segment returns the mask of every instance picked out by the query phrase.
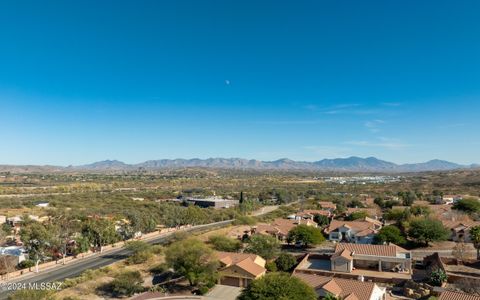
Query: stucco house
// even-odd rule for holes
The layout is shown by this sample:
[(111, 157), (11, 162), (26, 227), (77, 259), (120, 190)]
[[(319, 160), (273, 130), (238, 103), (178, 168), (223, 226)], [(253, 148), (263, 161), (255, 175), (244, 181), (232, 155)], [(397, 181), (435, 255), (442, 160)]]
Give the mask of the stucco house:
[(246, 287), (254, 280), (264, 275), (266, 272), (265, 266), (266, 262), (263, 258), (257, 255), (244, 253), (222, 252), (217, 252), (217, 256), (220, 262), (221, 266), (219, 270), (220, 277), (219, 279), (219, 283), (225, 285), (241, 287)]
[(325, 233), (328, 234), (328, 238), (330, 241), (343, 242), (357, 243), (364, 244), (371, 244), (374, 237), (382, 227), (382, 223), (376, 220), (367, 217), (367, 218), (361, 220), (351, 221), (347, 221), (333, 220), (325, 230)]
[(411, 254), (409, 251), (395, 245), (369, 245), (342, 243), (338, 243), (335, 248), (335, 253), (330, 257), (332, 271), (350, 273), (355, 269), (368, 269), (377, 270), (381, 272), (387, 271), (402, 272), (411, 274), (412, 270), (411, 264), (412, 264)]

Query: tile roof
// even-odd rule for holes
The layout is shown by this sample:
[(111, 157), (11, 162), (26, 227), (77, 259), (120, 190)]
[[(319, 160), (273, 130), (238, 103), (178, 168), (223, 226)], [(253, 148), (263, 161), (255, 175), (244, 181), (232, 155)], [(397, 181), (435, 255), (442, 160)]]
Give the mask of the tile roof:
[(236, 264), (248, 258), (251, 258), (253, 262), (257, 257), (257, 255), (255, 254), (244, 253), (224, 252), (219, 251), (218, 253), (217, 251), (217, 256), (220, 262), (224, 263), (226, 265)]
[(304, 224), (312, 226), (316, 226), (317, 225), (314, 221), (308, 220), (301, 220), (283, 219), (279, 218), (272, 221), (271, 224), (259, 224), (257, 227), (257, 231), (260, 233), (273, 233), (277, 234), (279, 233), (283, 235), (287, 235), (289, 231), (295, 227), (300, 224)]
[[(297, 272), (292, 275), (302, 280), (316, 290), (323, 289), (333, 294), (332, 291), (336, 291), (335, 295), (341, 298), (351, 300), (369, 300), (376, 285), (372, 282), (365, 282), (353, 280), (327, 277), (313, 274), (309, 274)], [(474, 300), (480, 300), (479, 298)], [(449, 299), (443, 299), (446, 300), (451, 300)]]
[(266, 270), (263, 265), (261, 265), (255, 261), (260, 257), (254, 254), (241, 253), (227, 252), (217, 252), (217, 257), (219, 258), (220, 262), (224, 264), (226, 268), (234, 265), (240, 268), (250, 274), (254, 275), (255, 277), (267, 271)]
[(480, 300), (480, 296), (472, 295), (474, 294), (469, 294), (461, 292), (445, 291), (444, 292), (443, 291), (438, 299), (439, 300)]
[(346, 249), (342, 249), (344, 250), (339, 250), (339, 251), (334, 253), (331, 257), (331, 259), (336, 259), (334, 258), (340, 257), (347, 258), (345, 259), (351, 260), (353, 259), (351, 250)]
[(369, 229), (375, 230), (375, 223), (363, 220), (359, 221), (348, 221), (332, 220), (332, 221), (329, 225), (326, 230), (326, 233), (330, 233), (330, 232), (334, 231), (343, 226), (345, 226), (352, 229), (357, 232), (359, 232), (364, 230)]
[(448, 228), (450, 229), (454, 229), (462, 227), (468, 228), (480, 225), (480, 222), (471, 220), (457, 221), (450, 221), (442, 220), (443, 225)]
[(336, 209), (336, 204), (332, 202), (326, 201), (320, 201), (319, 204), (322, 208), (335, 209)]
[(379, 245), (361, 244), (341, 243), (337, 243), (335, 249), (335, 253), (342, 251), (345, 249), (347, 249), (355, 254), (362, 255), (382, 256), (385, 257), (397, 257), (397, 247), (394, 245)]

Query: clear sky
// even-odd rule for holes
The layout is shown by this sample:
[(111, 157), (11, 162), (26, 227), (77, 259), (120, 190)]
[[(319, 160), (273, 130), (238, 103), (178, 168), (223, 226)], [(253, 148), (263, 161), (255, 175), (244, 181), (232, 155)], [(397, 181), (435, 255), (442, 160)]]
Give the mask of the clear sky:
[(480, 162), (480, 1), (262, 1), (179, 1), (62, 1), (0, 1), (0, 164), (80, 164), (107, 159), (116, 159), (135, 164), (149, 159), (176, 158), (238, 157), (271, 160), (285, 157), (308, 161), (347, 156), (372, 156), (399, 163), (424, 161), (436, 158), (462, 163)]

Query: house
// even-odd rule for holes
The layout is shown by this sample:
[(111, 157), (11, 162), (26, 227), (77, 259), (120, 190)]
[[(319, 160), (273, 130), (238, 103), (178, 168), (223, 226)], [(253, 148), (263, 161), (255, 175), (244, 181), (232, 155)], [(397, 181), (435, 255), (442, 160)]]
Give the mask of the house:
[(318, 203), (322, 210), (327, 210), (331, 212), (332, 214), (336, 209), (336, 204), (332, 202), (324, 201), (320, 201), (322, 202), (318, 202)]
[(472, 294), (454, 291), (450, 291), (446, 290), (448, 291), (443, 291), (438, 298), (438, 300), (480, 300), (480, 296), (479, 296)]
[(254, 280), (264, 275), (266, 272), (265, 266), (266, 262), (263, 258), (257, 255), (244, 253), (222, 252), (216, 252), (221, 265), (219, 271), (220, 276), (219, 280), (219, 284), (241, 287), (246, 287)]
[(412, 273), (411, 267), (412, 257), (410, 252), (402, 248), (395, 245), (369, 245), (342, 243), (338, 243), (335, 248), (335, 253), (330, 257), (332, 271), (351, 273), (355, 269), (378, 269), (379, 272), (390, 271)]
[(382, 226), (382, 223), (376, 220), (370, 218), (366, 218), (362, 220), (351, 221), (347, 221), (333, 220), (325, 230), (325, 233), (328, 234), (330, 241), (342, 242), (347, 242), (364, 244), (368, 244), (372, 243), (375, 235)]
[(290, 230), (298, 225), (303, 224), (309, 226), (317, 227), (317, 223), (309, 219), (306, 220), (284, 219), (279, 218), (274, 220), (269, 224), (258, 224), (256, 228), (254, 228), (253, 233), (258, 233), (262, 234), (271, 235), (281, 240), (285, 240)]
[(471, 228), (476, 226), (480, 226), (480, 222), (476, 221), (467, 220), (461, 221), (450, 221), (442, 220), (443, 225), (447, 228), (450, 229), (451, 233), (450, 239), (453, 241), (458, 242), (471, 242), (470, 231)]
[(26, 252), (24, 248), (20, 246), (9, 246), (7, 247), (0, 247), (0, 257), (7, 256), (16, 258), (15, 259), (15, 266), (22, 262), (22, 261), (26, 260)]
[(463, 199), (463, 197), (459, 195), (444, 195), (442, 198), (444, 204), (454, 204), (459, 201)]
[(350, 300), (386, 300), (386, 288), (378, 286), (378, 285), (372, 282), (366, 282), (362, 281), (315, 275), (316, 274), (294, 273), (293, 276), (297, 277), (313, 288), (319, 296), (319, 299), (323, 298), (328, 294), (334, 295), (337, 299)]
[(317, 215), (321, 215), (325, 216), (329, 218), (333, 216), (333, 214), (328, 210), (305, 210), (298, 212), (288, 217), (289, 219), (304, 220), (311, 220), (313, 221), (315, 216)]

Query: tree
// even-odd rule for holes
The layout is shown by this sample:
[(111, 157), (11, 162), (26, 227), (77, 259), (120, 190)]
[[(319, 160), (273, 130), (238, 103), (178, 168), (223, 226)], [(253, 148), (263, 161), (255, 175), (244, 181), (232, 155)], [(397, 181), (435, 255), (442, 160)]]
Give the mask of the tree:
[(100, 252), (103, 252), (103, 246), (116, 242), (119, 238), (119, 237), (115, 229), (114, 223), (112, 221), (105, 219), (89, 219), (84, 224), (82, 228), (82, 235), (88, 239), (93, 246), (100, 249)]
[(139, 271), (125, 271), (116, 276), (114, 280), (108, 285), (108, 289), (110, 290), (115, 297), (122, 297), (127, 296), (129, 297), (136, 293), (142, 292), (145, 289), (142, 285), (144, 281)]
[(124, 247), (128, 250), (132, 251), (132, 256), (128, 257), (127, 262), (131, 264), (138, 264), (146, 262), (149, 259), (153, 256), (152, 249), (152, 245), (149, 244), (143, 241), (131, 241), (126, 243)]
[(275, 261), (278, 271), (288, 272), (297, 264), (297, 260), (293, 255), (286, 253), (282, 253)]
[(427, 206), (423, 206), (420, 205), (416, 206), (412, 206), (410, 209), (411, 214), (415, 216), (423, 216), (427, 217), (430, 215), (431, 211), (429, 207)]
[(288, 234), (288, 239), (295, 242), (300, 243), (305, 247), (307, 247), (310, 245), (317, 245), (322, 243), (325, 239), (320, 229), (316, 228), (312, 226), (308, 226), (304, 224), (300, 224), (292, 229)]
[(360, 200), (356, 199), (352, 200), (348, 205), (348, 207), (353, 208), (364, 208), (365, 206)]
[(480, 201), (476, 199), (469, 198), (465, 198), (456, 202), (452, 207), (453, 209), (465, 211), (467, 213), (476, 213), (480, 212)]
[(313, 220), (321, 227), (323, 227), (329, 225), (330, 221), (330, 220), (327, 216), (319, 214), (315, 214)]
[(317, 295), (314, 289), (301, 280), (286, 273), (269, 273), (255, 280), (245, 289), (242, 292), (238, 299), (240, 300), (277, 299), (302, 300), (313, 300), (317, 299)]
[(341, 300), (341, 298), (337, 297), (336, 296), (332, 294), (327, 292), (325, 296), (324, 298), (323, 296), (323, 300)]
[(44, 260), (48, 256), (48, 252), (51, 248), (52, 243), (51, 242), (53, 238), (50, 231), (42, 224), (37, 222), (33, 222), (23, 227), (20, 231), (20, 237), (29, 255), (29, 258), (35, 262), (35, 272), (38, 272), (38, 265), (40, 261)]
[(473, 244), (477, 251), (477, 260), (480, 260), (480, 226), (475, 226), (470, 229), (470, 236)]
[(234, 252), (238, 252), (242, 247), (242, 243), (238, 240), (230, 238), (226, 236), (220, 235), (213, 235), (209, 237), (209, 242), (215, 250), (219, 251)]
[(416, 194), (414, 192), (410, 191), (406, 192), (400, 192), (399, 195), (402, 199), (403, 201), (403, 205), (406, 206), (411, 206), (417, 198)]
[(379, 244), (392, 243), (401, 245), (406, 243), (406, 240), (402, 234), (401, 230), (397, 227), (393, 225), (389, 225), (380, 229), (379, 233), (375, 236), (375, 238), (374, 243)]
[(360, 219), (365, 219), (368, 215), (369, 214), (365, 211), (358, 211), (351, 213), (345, 220), (352, 221)]
[(244, 252), (257, 254), (267, 260), (272, 259), (277, 256), (280, 250), (280, 244), (278, 240), (274, 237), (260, 234), (254, 234), (250, 239), (249, 243), (246, 248)]
[(181, 240), (170, 245), (165, 252), (166, 256), (165, 259), (167, 264), (171, 267), (180, 275), (185, 276), (191, 286), (200, 286), (207, 285), (215, 281), (217, 276), (217, 269), (219, 265), (214, 253), (212, 249), (199, 240), (191, 238), (192, 239)]
[(429, 242), (436, 241), (442, 241), (447, 239), (449, 232), (443, 225), (441, 221), (432, 219), (426, 219), (422, 218), (420, 219), (416, 219), (411, 221), (409, 225), (408, 236), (418, 242), (423, 243), (427, 246), (429, 245)]

